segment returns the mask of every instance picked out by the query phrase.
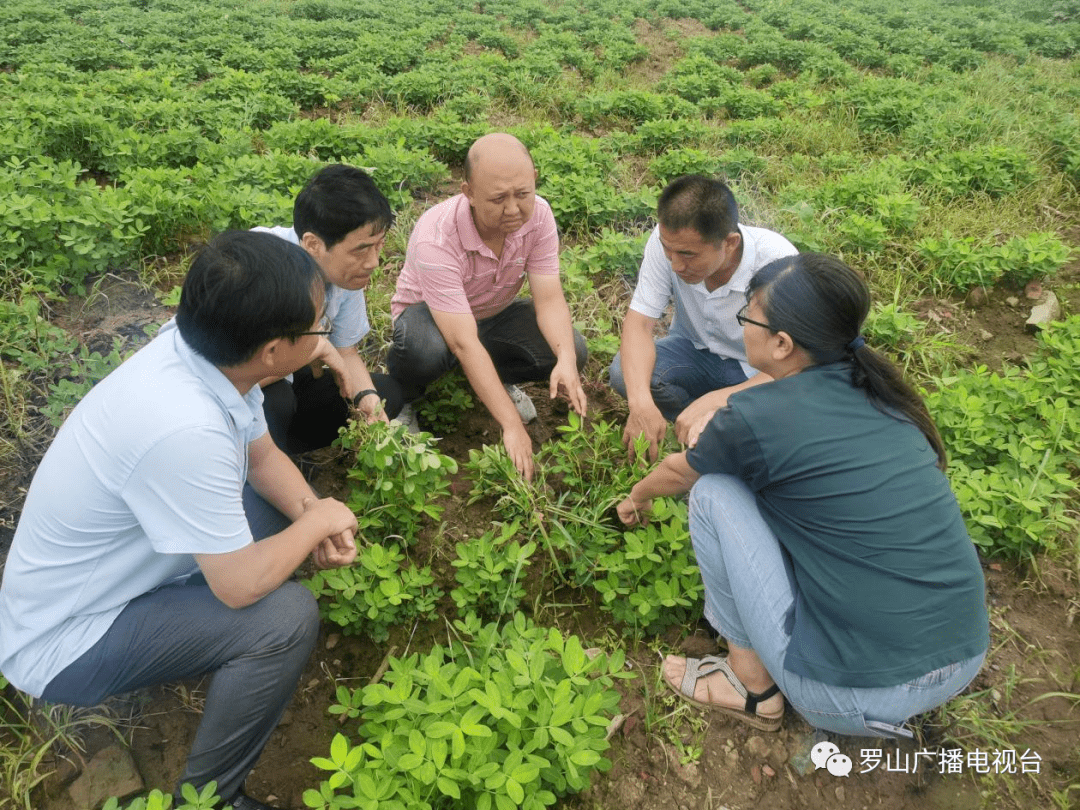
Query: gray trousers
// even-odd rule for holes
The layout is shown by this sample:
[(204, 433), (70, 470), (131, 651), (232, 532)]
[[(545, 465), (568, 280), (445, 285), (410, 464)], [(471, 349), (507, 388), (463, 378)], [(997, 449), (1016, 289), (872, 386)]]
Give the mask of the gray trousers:
[[(202, 717), (180, 783), (190, 782), (197, 787), (216, 780), (218, 794), (228, 801), (239, 791), (291, 699), (317, 638), (320, 621), (313, 595), (301, 584), (289, 580), (254, 605), (232, 610), (216, 598), (200, 574), (183, 584), (163, 587), (136, 598), (125, 607), (103, 638), (50, 682), (41, 697), (49, 702), (92, 707), (110, 696), (153, 685), (212, 673)], [(250, 508), (258, 502), (244, 498), (256, 538), (268, 535), (258, 529), (285, 519), (279, 514), (252, 514)]]

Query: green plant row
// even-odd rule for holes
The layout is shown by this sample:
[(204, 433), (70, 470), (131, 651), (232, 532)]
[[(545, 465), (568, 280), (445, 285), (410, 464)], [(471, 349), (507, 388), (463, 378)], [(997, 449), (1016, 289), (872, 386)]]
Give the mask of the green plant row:
[(992, 287), (1001, 280), (1016, 288), (1021, 288), (1029, 282), (1050, 277), (1064, 266), (1072, 254), (1072, 250), (1053, 233), (1033, 233), (1026, 236), (1014, 236), (1002, 244), (977, 244), (973, 237), (955, 238), (947, 230), (939, 239), (925, 238), (916, 244), (916, 250), (927, 264), (932, 278), (944, 289), (965, 292), (976, 286)]
[[(0, 268), (57, 292), (93, 273), (136, 265), (148, 256), (184, 250), (192, 239), (224, 228), (286, 222), (292, 195), (320, 161), (344, 160), (368, 167), (399, 209), (442, 189), (475, 136), (507, 121), (534, 151), (541, 184), (565, 233), (589, 242), (598, 228), (638, 229), (651, 215), (659, 187), (689, 170), (723, 174), (802, 211), (790, 231), (799, 246), (856, 254), (871, 265), (888, 265), (903, 254), (903, 239), (941, 236), (931, 202), (1016, 198), (1038, 184), (1052, 197), (1055, 183), (1076, 181), (1078, 145), (1068, 69), (1045, 61), (1075, 54), (1079, 24), (1067, 9), (1032, 9), (1020, 3), (942, 6), (921, 0), (899, 12), (873, 0), (826, 11), (818, 0), (713, 8), (713, 4), (594, 0), (584, 4), (498, 2), (468, 11), (443, 0), (391, 14), (369, 2), (294, 0), (271, 13), (238, 1), (151, 0), (136, 7), (116, 0), (66, 0), (46, 7), (17, 0), (0, 11), (0, 94), (10, 100), (0, 133), (0, 212), (11, 233), (0, 249)], [(661, 77), (641, 75), (648, 52), (638, 31), (668, 32), (667, 14), (699, 20), (705, 30), (673, 38), (674, 54)], [(874, 174), (890, 155), (908, 155), (901, 175), (854, 199), (827, 174)], [(996, 239), (997, 221), (982, 217), (952, 230), (967, 238)], [(1010, 233), (1045, 233), (1051, 225), (1033, 221)], [(986, 104), (997, 71), (1004, 89)]]
[(927, 396), (927, 404), (939, 427), (950, 458), (949, 476), (973, 539), (986, 555), (1010, 558), (1033, 558), (1037, 553), (1059, 551), (1063, 539), (1078, 526), (1070, 501), (1076, 495), (1075, 462), (1080, 444), (1080, 417), (1075, 406), (1080, 390), (1076, 369), (1080, 360), (1080, 316), (1074, 316), (1040, 333), (1038, 352), (1025, 368), (1007, 365), (999, 374), (981, 367), (937, 380), (939, 389)]

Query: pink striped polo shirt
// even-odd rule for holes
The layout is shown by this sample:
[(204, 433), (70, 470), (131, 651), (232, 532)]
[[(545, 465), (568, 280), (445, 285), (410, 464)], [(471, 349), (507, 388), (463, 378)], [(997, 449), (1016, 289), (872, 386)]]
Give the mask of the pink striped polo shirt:
[(500, 259), (483, 242), (474, 224), (468, 200), (463, 194), (459, 194), (427, 210), (416, 223), (409, 240), (404, 264), (398, 278), (391, 308), (392, 317), (396, 319), (407, 306), (423, 301), (434, 311), (463, 314), (471, 312), (478, 321), (495, 315), (511, 303), (523, 286), (526, 274), (557, 275), (559, 271), (559, 244), (556, 224), (549, 203), (537, 195), (533, 215), (522, 227), (507, 236)]

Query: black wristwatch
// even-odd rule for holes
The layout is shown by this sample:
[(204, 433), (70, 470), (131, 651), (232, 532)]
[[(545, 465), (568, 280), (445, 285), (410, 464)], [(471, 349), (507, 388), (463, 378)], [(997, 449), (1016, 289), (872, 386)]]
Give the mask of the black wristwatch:
[(359, 392), (352, 398), (351, 403), (353, 407), (358, 407), (362, 399), (367, 396), (373, 394), (378, 396), (378, 392), (374, 389), (366, 389)]

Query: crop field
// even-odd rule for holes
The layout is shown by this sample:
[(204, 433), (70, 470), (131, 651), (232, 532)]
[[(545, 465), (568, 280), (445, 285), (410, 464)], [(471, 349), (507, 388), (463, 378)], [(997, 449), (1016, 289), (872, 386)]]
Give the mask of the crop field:
[[(289, 713), (247, 785), (284, 808), (694, 808), (1060, 808), (1080, 807), (1080, 510), (1080, 55), (1080, 1), (878, 0), (484, 0), (470, 5), (441, 0), (5, 0), (0, 10), (0, 558), (5, 556), (33, 470), (64, 417), (86, 392), (168, 320), (193, 249), (221, 229), (290, 224), (293, 198), (309, 177), (330, 161), (367, 168), (397, 215), (367, 295), (372, 331), (360, 348), (372, 370), (382, 365), (391, 339), (390, 300), (412, 226), (425, 208), (457, 192), (467, 147), (485, 132), (510, 131), (529, 147), (561, 232), (561, 275), (575, 325), (589, 343), (584, 420), (532, 388), (541, 416), (528, 428), (538, 452), (534, 482), (521, 480), (498, 440), (498, 428), (459, 375), (442, 380), (417, 405), (424, 434), (353, 424), (336, 447), (301, 459), (319, 491), (344, 499), (358, 516), (363, 548), (353, 568), (300, 574), (319, 599), (324, 634)], [(949, 476), (987, 574), (993, 636), (987, 666), (967, 692), (918, 722), (913, 744), (837, 740), (855, 766), (846, 780), (806, 764), (815, 733), (789, 710), (782, 733), (768, 739), (664, 695), (656, 652), (707, 651), (714, 641), (697, 629), (703, 595), (681, 499), (661, 501), (649, 526), (625, 531), (612, 510), (646, 469), (629, 464), (620, 441), (627, 407), (606, 383), (660, 189), (687, 172), (723, 176), (734, 189), (744, 222), (780, 231), (801, 249), (837, 254), (866, 276), (876, 299), (865, 333), (922, 387), (949, 451)], [(143, 777), (145, 791), (107, 803), (112, 810), (167, 807), (201, 708), (199, 682), (115, 700), (90, 712), (31, 704), (0, 677), (0, 809), (61, 810), (77, 806), (66, 788), (101, 749), (122, 739)], [(1034, 305), (1057, 303), (1053, 324), (1024, 328)], [(213, 808), (217, 798), (188, 792), (181, 808)]]

